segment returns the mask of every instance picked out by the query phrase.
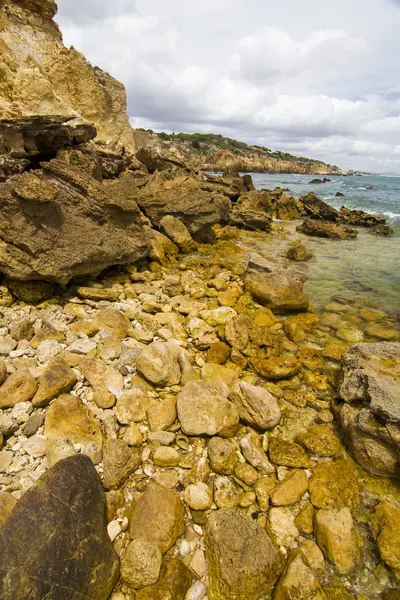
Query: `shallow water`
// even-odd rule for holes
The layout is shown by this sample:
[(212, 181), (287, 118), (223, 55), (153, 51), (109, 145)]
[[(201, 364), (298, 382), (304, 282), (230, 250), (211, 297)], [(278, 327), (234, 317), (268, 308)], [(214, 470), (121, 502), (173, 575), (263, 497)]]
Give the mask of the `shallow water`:
[[(252, 174), (255, 187), (272, 189), (277, 186), (290, 189), (290, 193), (297, 198), (312, 191), (337, 209), (344, 205), (352, 209), (359, 209), (385, 216), (389, 225), (394, 229), (394, 236), (388, 238), (376, 235), (366, 228), (359, 228), (359, 234), (355, 240), (337, 241), (306, 236), (295, 231), (296, 226), (302, 221), (282, 222), (283, 227), (296, 235), (315, 255), (309, 263), (310, 276), (305, 289), (311, 301), (311, 306), (317, 311), (334, 296), (343, 296), (360, 304), (380, 308), (390, 313), (395, 318), (400, 315), (400, 178), (378, 177), (331, 177), (333, 182), (325, 184), (308, 184), (313, 176), (277, 174)], [(346, 197), (334, 197), (337, 191), (344, 193)], [(373, 186), (374, 190), (367, 190), (367, 186)]]

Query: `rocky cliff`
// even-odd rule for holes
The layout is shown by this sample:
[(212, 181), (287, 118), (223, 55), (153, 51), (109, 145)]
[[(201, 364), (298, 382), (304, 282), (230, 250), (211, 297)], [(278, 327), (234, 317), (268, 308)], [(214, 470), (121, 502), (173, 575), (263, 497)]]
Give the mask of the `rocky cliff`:
[(317, 174), (340, 174), (341, 170), (336, 166), (327, 164), (318, 160), (301, 157), (259, 146), (250, 146), (242, 142), (214, 134), (185, 134), (169, 135), (163, 133), (159, 134), (150, 134), (149, 144), (155, 152), (170, 159), (187, 165), (193, 169), (216, 171), (222, 171), (233, 170), (251, 172)]
[(0, 116), (7, 118), (35, 115), (62, 115), (80, 117), (94, 124), (100, 141), (121, 143), (131, 150), (135, 150), (143, 137), (140, 132), (136, 134), (129, 124), (126, 108), (126, 95), (124, 86), (98, 67), (93, 67), (82, 54), (72, 47), (68, 49), (64, 46), (61, 33), (53, 18), (57, 10), (57, 6), (54, 0), (0, 0)]

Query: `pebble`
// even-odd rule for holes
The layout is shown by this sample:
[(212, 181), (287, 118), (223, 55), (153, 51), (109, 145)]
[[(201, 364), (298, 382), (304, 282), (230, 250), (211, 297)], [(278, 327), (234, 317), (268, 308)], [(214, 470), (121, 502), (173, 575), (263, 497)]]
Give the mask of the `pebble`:
[(114, 520), (107, 524), (107, 532), (112, 543), (113, 542), (121, 532), (122, 530), (120, 523), (116, 520)]
[(186, 489), (183, 496), (184, 500), (189, 507), (195, 510), (201, 510), (199, 511), (207, 510), (211, 507), (213, 499), (211, 489), (205, 484), (201, 482), (195, 484), (190, 484)]
[(204, 600), (204, 598), (207, 592), (207, 589), (203, 582), (199, 581), (197, 581), (191, 585), (186, 594), (185, 599), (186, 600)]

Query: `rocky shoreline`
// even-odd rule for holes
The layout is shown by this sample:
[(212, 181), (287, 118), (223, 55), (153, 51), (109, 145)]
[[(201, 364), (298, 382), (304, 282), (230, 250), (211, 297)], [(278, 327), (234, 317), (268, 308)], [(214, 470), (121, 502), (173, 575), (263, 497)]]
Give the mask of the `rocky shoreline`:
[[(250, 177), (228, 172), (224, 177), (210, 177), (143, 150), (135, 156), (108, 152), (90, 141), (94, 131), (79, 124), (35, 118), (6, 123), (0, 188), (3, 285), (1, 289), (0, 486), (0, 598), (81, 598), (121, 600), (224, 600), (365, 598), (395, 600), (400, 576), (399, 539), (400, 496), (394, 480), (399, 477), (399, 327), (388, 314), (337, 298), (326, 305), (322, 315), (311, 312), (303, 287), (307, 277), (308, 248), (282, 230), (278, 220), (305, 218), (333, 239), (345, 239), (354, 226), (382, 227), (380, 218), (344, 210), (337, 212), (313, 195), (297, 201), (282, 190), (254, 191)], [(265, 240), (269, 259), (243, 249), (251, 233)], [(40, 207), (41, 222), (34, 221)]]

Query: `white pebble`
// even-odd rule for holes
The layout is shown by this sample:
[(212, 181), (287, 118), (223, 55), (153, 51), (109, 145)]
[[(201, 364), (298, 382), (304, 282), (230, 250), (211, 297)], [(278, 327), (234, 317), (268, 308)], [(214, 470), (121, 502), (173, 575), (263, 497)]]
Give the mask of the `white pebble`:
[(112, 543), (121, 532), (122, 531), (120, 523), (115, 520), (110, 522), (107, 526), (107, 532)]
[(186, 540), (182, 540), (179, 547), (179, 552), (181, 556), (185, 556), (189, 555), (191, 551), (191, 547), (188, 541)]
[(193, 528), (198, 535), (202, 536), (203, 534), (203, 530), (201, 526), (197, 524), (195, 524), (194, 523)]
[(185, 600), (203, 600), (206, 594), (207, 590), (205, 584), (200, 581), (198, 581), (191, 585), (191, 586), (188, 590), (185, 597)]

